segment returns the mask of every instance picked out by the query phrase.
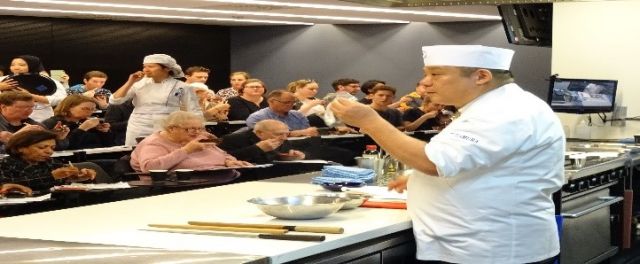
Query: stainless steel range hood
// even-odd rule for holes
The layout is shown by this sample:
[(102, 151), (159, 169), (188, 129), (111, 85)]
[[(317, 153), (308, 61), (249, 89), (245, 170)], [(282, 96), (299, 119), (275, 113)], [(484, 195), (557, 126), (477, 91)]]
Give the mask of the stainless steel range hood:
[(491, 5), (514, 4), (536, 4), (558, 2), (569, 2), (580, 1), (578, 0), (341, 0), (341, 1), (385, 7), (410, 7), (433, 6), (449, 6), (472, 5)]

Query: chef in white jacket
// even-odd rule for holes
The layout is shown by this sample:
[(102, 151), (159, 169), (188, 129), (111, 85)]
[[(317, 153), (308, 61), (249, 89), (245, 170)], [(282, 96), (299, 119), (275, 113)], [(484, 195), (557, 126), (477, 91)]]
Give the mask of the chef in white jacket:
[(134, 73), (130, 75), (126, 83), (110, 96), (109, 103), (114, 104), (121, 104), (132, 98), (133, 100), (134, 109), (129, 119), (126, 134), (125, 145), (137, 145), (136, 138), (141, 137), (145, 137), (151, 134), (157, 129), (156, 124), (171, 113), (175, 111), (181, 110), (193, 112), (199, 115), (203, 115), (198, 103), (198, 98), (191, 87), (176, 79), (184, 76), (181, 67), (177, 63), (175, 59), (168, 55), (164, 54), (153, 54), (145, 57), (143, 61), (143, 70)]
[(560, 189), (563, 181), (563, 156), (565, 141), (562, 127), (557, 117), (545, 102), (515, 84), (509, 71), (513, 50), (473, 45), (423, 46), (424, 77), (421, 81), (433, 102), (457, 107), (462, 114), (428, 143), (407, 136), (383, 120), (370, 108), (352, 101), (338, 99), (331, 108), (339, 118), (349, 124), (359, 127), (392, 155), (414, 169), (390, 182), (389, 187), (400, 191), (408, 189), (408, 211), (412, 219), (417, 248), (417, 259), (426, 263), (551, 263), (559, 253), (559, 242), (552, 193)]

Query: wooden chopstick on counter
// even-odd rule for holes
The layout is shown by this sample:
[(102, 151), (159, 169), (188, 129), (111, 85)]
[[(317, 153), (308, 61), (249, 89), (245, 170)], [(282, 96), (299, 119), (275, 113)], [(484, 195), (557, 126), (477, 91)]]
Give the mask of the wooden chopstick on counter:
[(211, 231), (218, 231), (239, 232), (250, 233), (273, 234), (285, 234), (288, 230), (284, 229), (262, 228), (235, 227), (210, 226), (183, 225), (165, 224), (148, 224), (149, 227), (159, 228), (180, 229), (198, 230)]
[(304, 241), (320, 242), (325, 240), (325, 236), (321, 235), (304, 235), (282, 234), (265, 234), (241, 233), (226, 232), (203, 230), (194, 230), (172, 229), (168, 229), (163, 228), (159, 229), (140, 229), (144, 231), (162, 232), (169, 233), (186, 234), (201, 235), (222, 236), (248, 238), (274, 239), (279, 240)]
[(290, 231), (303, 232), (316, 233), (339, 234), (343, 234), (345, 230), (341, 227), (333, 227), (311, 226), (290, 226), (286, 225), (266, 224), (258, 224), (236, 223), (213, 222), (197, 221), (189, 221), (188, 224), (195, 226), (220, 227), (231, 228), (246, 228), (269, 229), (283, 230)]

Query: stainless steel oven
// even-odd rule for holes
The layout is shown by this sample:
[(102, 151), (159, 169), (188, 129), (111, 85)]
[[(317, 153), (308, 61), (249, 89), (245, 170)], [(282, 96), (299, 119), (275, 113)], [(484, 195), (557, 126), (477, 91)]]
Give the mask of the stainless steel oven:
[(611, 233), (610, 206), (623, 200), (623, 197), (618, 197), (610, 196), (609, 187), (618, 182), (612, 182), (579, 194), (568, 201), (562, 201), (563, 231), (561, 245), (561, 264), (582, 263), (598, 263), (616, 254), (619, 249), (611, 244)]
[(627, 156), (622, 155), (618, 157), (610, 157), (597, 159), (593, 158), (586, 163), (584, 167), (572, 168), (573, 164), (568, 164), (565, 171), (565, 181), (561, 193), (561, 206), (562, 226), (560, 263), (564, 264), (585, 263), (599, 263), (615, 255), (618, 251), (618, 247), (612, 242), (612, 232), (619, 227), (612, 224), (611, 206), (624, 200), (622, 196), (612, 196), (611, 192), (612, 188), (620, 184), (628, 173), (626, 166)]

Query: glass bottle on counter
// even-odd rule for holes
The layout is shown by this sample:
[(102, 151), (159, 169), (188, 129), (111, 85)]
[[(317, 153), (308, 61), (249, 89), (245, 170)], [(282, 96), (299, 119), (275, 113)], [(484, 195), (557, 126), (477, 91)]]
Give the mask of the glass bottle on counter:
[(365, 150), (362, 155), (363, 158), (371, 158), (376, 159), (374, 158), (379, 158), (379, 153), (377, 149), (377, 145), (366, 145)]
[(397, 173), (398, 173), (398, 164), (399, 164), (397, 160), (389, 154), (387, 154), (382, 161), (382, 168), (381, 173), (379, 173), (377, 178), (376, 179), (376, 185), (381, 186), (387, 186), (389, 182), (390, 181), (395, 178)]

